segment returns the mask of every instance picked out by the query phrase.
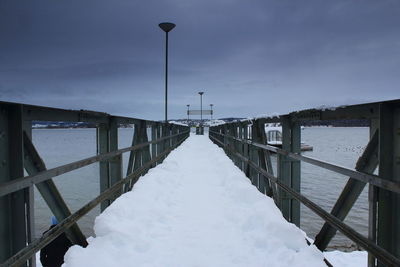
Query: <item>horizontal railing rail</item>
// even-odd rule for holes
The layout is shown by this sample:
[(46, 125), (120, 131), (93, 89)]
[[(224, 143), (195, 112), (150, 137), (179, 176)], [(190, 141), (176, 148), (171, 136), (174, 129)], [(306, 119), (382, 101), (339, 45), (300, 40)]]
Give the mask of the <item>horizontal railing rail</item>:
[(137, 124), (145, 120), (148, 126), (152, 126), (158, 124), (162, 124), (161, 122), (121, 116), (116, 116), (103, 112), (94, 111), (88, 110), (74, 110), (40, 106), (24, 104), (9, 102), (0, 101), (0, 106), (5, 107), (11, 107), (17, 105), (19, 105), (21, 109), (21, 112), (25, 120), (33, 121), (76, 122), (83, 122), (99, 124), (104, 123), (108, 123), (112, 119), (121, 124)]
[[(340, 174), (354, 178), (365, 183), (369, 183), (373, 185), (392, 192), (400, 193), (400, 182), (392, 182), (392, 181), (383, 179), (377, 175), (361, 172), (331, 163), (302, 155), (298, 153), (294, 153), (269, 145), (257, 143), (250, 140), (246, 140), (234, 137), (225, 134), (219, 133), (211, 130), (208, 132), (215, 134), (237, 141), (243, 143), (259, 148), (263, 149), (279, 154), (283, 155), (295, 160), (299, 160)], [(1, 197), (1, 190), (0, 195)]]
[(4, 196), (17, 191), (47, 180), (92, 164), (101, 161), (108, 161), (124, 153), (133, 151), (138, 150), (151, 144), (156, 144), (163, 141), (176, 137), (183, 135), (187, 135), (189, 132), (187, 131), (162, 138), (133, 146), (128, 147), (111, 152), (106, 153), (76, 161), (68, 164), (63, 165), (41, 172), (35, 175), (18, 178), (9, 182), (0, 184), (0, 197)]

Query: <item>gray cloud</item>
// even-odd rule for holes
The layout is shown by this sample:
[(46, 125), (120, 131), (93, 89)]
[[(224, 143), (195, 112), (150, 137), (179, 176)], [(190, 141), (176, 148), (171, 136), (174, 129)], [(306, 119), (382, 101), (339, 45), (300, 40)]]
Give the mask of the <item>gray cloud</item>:
[(324, 105), (336, 105), (399, 98), (400, 36), (399, 1), (327, 1), (311, 0), (298, 2), (286, 0), (222, 1), (154, 1), (103, 0), (69, 1), (20, 1), (2, 0), (0, 7), (0, 100), (74, 108), (94, 109), (116, 114), (153, 119), (163, 119), (164, 79), (164, 34), (156, 25), (163, 21), (173, 21), (178, 25), (170, 34), (170, 78), (169, 109), (171, 118), (185, 117), (186, 104), (199, 105), (198, 90), (205, 90), (204, 104), (214, 103), (217, 117), (236, 116), (250, 116), (275, 112), (282, 113), (298, 109)]

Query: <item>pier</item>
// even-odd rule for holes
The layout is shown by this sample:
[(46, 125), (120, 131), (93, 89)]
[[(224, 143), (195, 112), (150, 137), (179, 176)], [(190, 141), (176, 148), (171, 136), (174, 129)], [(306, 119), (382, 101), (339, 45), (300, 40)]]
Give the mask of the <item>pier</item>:
[[(121, 218), (121, 223), (132, 221), (132, 234), (137, 226), (148, 225), (149, 234), (142, 236), (131, 234), (125, 243), (135, 242), (140, 238), (145, 247), (139, 247), (126, 257), (132, 260), (132, 265), (144, 265), (152, 254), (158, 265), (185, 265), (188, 259), (197, 260), (200, 266), (220, 265), (253, 266), (268, 262), (268, 255), (279, 256), (283, 265), (312, 266), (332, 266), (319, 250), (324, 251), (338, 230), (368, 252), (368, 266), (400, 266), (400, 217), (398, 213), (400, 186), (400, 100), (339, 107), (335, 109), (310, 109), (277, 116), (244, 120), (210, 127), (208, 135), (190, 136), (189, 126), (109, 115), (105, 113), (81, 110), (67, 110), (14, 103), (0, 102), (0, 266), (35, 266), (35, 253), (63, 232), (79, 247), (73, 247), (67, 254), (67, 266), (85, 259), (85, 253), (100, 253), (99, 260), (118, 262), (118, 254), (100, 250), (101, 241), (88, 242), (77, 224), (78, 220), (99, 204), (102, 212), (99, 219), (104, 237), (115, 234), (115, 228), (107, 223), (107, 216), (115, 216), (117, 209), (127, 209), (126, 218)], [(308, 121), (332, 121), (341, 119), (369, 121), (370, 140), (353, 170), (300, 154), (301, 124)], [(83, 122), (96, 124), (97, 155), (51, 169), (47, 169), (32, 141), (32, 121)], [(300, 193), (301, 161), (348, 176), (347, 183), (331, 211), (326, 211)], [(72, 214), (51, 178), (99, 162), (99, 195)], [(33, 185), (37, 188), (60, 223), (38, 239), (34, 239), (33, 198)], [(365, 186), (369, 193), (369, 236), (364, 236), (343, 222)], [(300, 205), (304, 205), (326, 222), (313, 242), (307, 239), (300, 233)], [(130, 201), (143, 200), (153, 201), (165, 205), (163, 209), (149, 202), (148, 209), (161, 216), (158, 221), (149, 220), (139, 212), (128, 218)], [(282, 127), (282, 149), (266, 144), (265, 123), (280, 123)], [(118, 127), (122, 124), (131, 124), (134, 128), (131, 146), (118, 149)], [(162, 223), (169, 220), (176, 221), (164, 231), (150, 234), (152, 224)], [(154, 187), (154, 192), (147, 196), (156, 179), (168, 183), (164, 190)], [(130, 153), (126, 174), (122, 173), (122, 153)], [(240, 255), (241, 242), (255, 249)], [(161, 246), (151, 242), (158, 235), (162, 236), (166, 243)], [(277, 174), (272, 166), (271, 153), (277, 153)], [(212, 238), (215, 244), (208, 244), (210, 251), (201, 246)], [(232, 233), (222, 227), (234, 221), (239, 223), (230, 225)], [(254, 210), (243, 212), (239, 218), (238, 209), (247, 210), (254, 206)], [(148, 203), (140, 202), (143, 211)], [(161, 259), (152, 253), (159, 250)], [(229, 234), (235, 234), (235, 238), (229, 239)], [(174, 246), (181, 249), (173, 253)], [(136, 202), (131, 209), (138, 209)], [(170, 208), (172, 218), (167, 217)], [(255, 253), (251, 261), (249, 254)]]

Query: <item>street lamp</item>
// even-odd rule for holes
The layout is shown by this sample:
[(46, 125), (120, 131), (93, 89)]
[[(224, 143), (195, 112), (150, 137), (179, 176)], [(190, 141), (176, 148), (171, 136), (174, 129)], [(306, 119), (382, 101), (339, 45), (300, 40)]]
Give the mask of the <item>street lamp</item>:
[(210, 104), (211, 112), (211, 120), (210, 125), (212, 123), (213, 117), (213, 104)]
[(189, 109), (190, 105), (189, 104), (185, 105), (187, 106), (187, 113), (188, 119), (187, 117), (187, 122), (189, 125)]
[(167, 124), (168, 119), (167, 112), (167, 102), (168, 84), (168, 32), (170, 32), (176, 25), (172, 23), (166, 22), (162, 23), (160, 23), (159, 26), (166, 34), (166, 54), (165, 52), (166, 57), (165, 62), (165, 121)]
[(201, 119), (200, 123), (202, 124), (202, 95), (205, 93), (203, 92), (198, 92), (198, 93), (200, 96), (200, 106), (201, 110), (200, 108), (201, 113), (200, 116), (201, 114)]

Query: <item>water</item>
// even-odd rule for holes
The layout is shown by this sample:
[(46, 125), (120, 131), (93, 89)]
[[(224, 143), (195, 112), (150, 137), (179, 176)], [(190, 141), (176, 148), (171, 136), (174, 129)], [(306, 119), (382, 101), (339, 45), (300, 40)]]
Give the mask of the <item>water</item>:
[[(33, 142), (40, 155), (44, 161), (47, 168), (51, 168), (96, 155), (96, 129), (34, 129), (32, 133)], [(74, 212), (99, 195), (99, 166), (97, 162), (83, 168), (64, 174), (53, 179), (60, 192), (71, 211)], [(44, 231), (48, 229), (52, 214), (40, 194), (35, 187), (35, 228), (36, 236), (39, 237)], [(93, 229), (94, 220), (101, 210), (97, 207), (77, 222), (86, 236), (93, 235)], [(119, 130), (119, 148), (128, 147), (132, 144), (133, 128), (123, 128)], [(126, 152), (123, 156), (124, 173), (126, 173), (127, 163), (130, 155)]]
[[(339, 165), (350, 168), (354, 168), (359, 157), (362, 153), (369, 140), (369, 128), (324, 127), (319, 128), (305, 128), (302, 132), (302, 141), (314, 147), (313, 151), (302, 153), (304, 155), (330, 162)], [(303, 194), (329, 212), (337, 200), (347, 181), (348, 177), (302, 162), (301, 169), (302, 167), (301, 175), (302, 177), (301, 190)], [(346, 218), (345, 222), (362, 234), (367, 236), (368, 230), (368, 187), (366, 186), (364, 190)], [(323, 220), (318, 217), (307, 208), (302, 205), (301, 210), (302, 217), (301, 220), (301, 228), (313, 239), (323, 225)], [(348, 246), (353, 243), (339, 232), (329, 245), (333, 246)]]
[[(367, 128), (322, 128), (307, 128), (302, 131), (302, 141), (314, 147), (314, 151), (304, 152), (305, 155), (317, 158), (348, 167), (354, 168), (356, 161), (361, 154), (368, 141), (369, 133)], [(34, 129), (33, 134), (33, 141), (48, 169), (64, 164), (92, 156), (96, 154), (96, 129)], [(332, 208), (348, 178), (330, 171), (319, 168), (306, 163), (302, 163), (302, 193), (328, 211)], [(57, 177), (54, 180), (68, 206), (74, 212), (99, 194), (99, 168), (97, 163)], [(345, 221), (361, 233), (367, 235), (368, 208), (367, 190), (364, 191)], [(36, 235), (40, 236), (49, 226), (51, 214), (39, 193), (35, 189), (35, 223)], [(301, 228), (313, 239), (323, 225), (322, 220), (302, 205)], [(99, 208), (96, 208), (78, 222), (86, 237), (94, 234), (92, 229), (95, 217), (99, 214)], [(130, 146), (132, 141), (133, 129), (123, 128), (119, 130), (119, 148)], [(343, 246), (349, 246), (352, 242), (339, 233), (330, 245)], [(123, 157), (125, 174), (129, 154), (125, 153)]]

